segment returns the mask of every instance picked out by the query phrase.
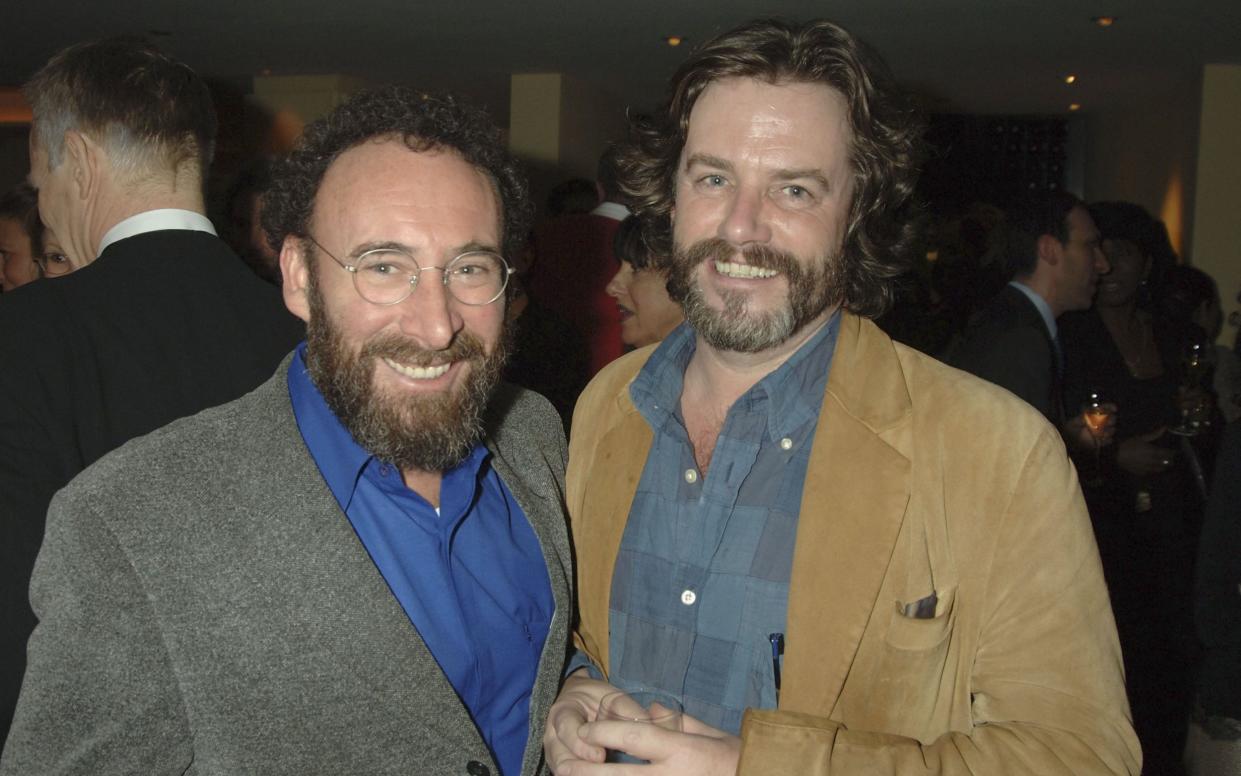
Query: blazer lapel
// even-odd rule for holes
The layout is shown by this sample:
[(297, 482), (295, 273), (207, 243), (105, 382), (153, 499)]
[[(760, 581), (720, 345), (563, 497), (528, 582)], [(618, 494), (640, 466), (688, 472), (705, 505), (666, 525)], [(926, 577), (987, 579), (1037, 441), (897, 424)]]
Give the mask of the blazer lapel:
[(296, 607), (307, 626), (304, 632), (290, 635), (302, 651), (329, 649), (338, 653), (341, 675), (331, 680), (342, 684), (342, 697), (359, 697), (358, 685), (365, 686), (373, 703), (391, 705), (393, 714), (409, 721), (410, 727), (434, 731), (442, 738), (456, 743), (463, 751), (488, 752), (466, 710), (339, 507), (300, 437), (289, 402), (283, 368), (265, 388), (278, 381), (268, 417), (275, 417), (268, 455), (276, 470), (287, 474), (280, 486), (287, 494), (288, 510), (267, 516), (284, 549), (285, 566), (275, 570), (295, 599), (283, 605)]
[(627, 392), (618, 397), (620, 421), (601, 435), (598, 445), (592, 452), (594, 459), (584, 469), (595, 474), (584, 489), (581, 502), (573, 511), (573, 536), (579, 555), (589, 554), (589, 560), (579, 562), (578, 587), (579, 609), (590, 621), (583, 621), (580, 631), (586, 642), (582, 646), (607, 672), (609, 668), (609, 654), (607, 638), (609, 631), (610, 591), (617, 555), (640, 477), (645, 466), (653, 438), (652, 429), (627, 399)]
[(876, 602), (909, 501), (911, 463), (897, 448), (910, 422), (910, 401), (893, 344), (870, 323), (847, 314), (842, 322), (803, 493), (789, 595), (784, 680), (780, 708), (811, 713), (834, 707)]

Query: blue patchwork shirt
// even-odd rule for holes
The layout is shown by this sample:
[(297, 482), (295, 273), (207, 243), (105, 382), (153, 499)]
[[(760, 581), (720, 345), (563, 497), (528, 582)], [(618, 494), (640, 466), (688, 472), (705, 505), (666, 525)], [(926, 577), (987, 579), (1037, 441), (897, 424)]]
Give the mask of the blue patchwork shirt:
[(775, 708), (776, 702), (770, 635), (785, 631), (788, 590), (803, 485), (841, 318), (837, 313), (783, 364), (738, 399), (727, 414), (705, 477), (699, 472), (680, 409), (684, 373), (696, 346), (694, 330), (682, 325), (657, 348), (629, 388), (633, 402), (655, 433), (621, 542), (611, 587), (610, 628), (611, 682), (622, 689), (653, 688), (682, 697), (685, 712), (727, 732), (738, 733), (745, 708)]

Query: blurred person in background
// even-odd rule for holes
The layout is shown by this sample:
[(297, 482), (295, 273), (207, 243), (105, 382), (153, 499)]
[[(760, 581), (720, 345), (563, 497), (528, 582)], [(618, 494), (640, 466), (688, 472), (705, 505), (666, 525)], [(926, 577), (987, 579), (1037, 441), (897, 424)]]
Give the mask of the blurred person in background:
[(249, 163), (240, 171), (228, 191), (226, 199), (226, 212), (228, 223), (223, 236), (230, 246), (260, 278), (277, 286), (282, 285), (278, 251), (273, 248), (262, 227), (263, 196), (271, 186), (271, 175), (272, 161), (267, 158), (260, 158)]
[(38, 191), (38, 211), (69, 257), (84, 264), (78, 272), (0, 298), (0, 575), (0, 738), (8, 731), (25, 667), (27, 638), (36, 625), (27, 590), (52, 496), (91, 463), (130, 439), (246, 393), (272, 374), (282, 357), (301, 339), (304, 328), (283, 306), (277, 290), (255, 278), (217, 236), (204, 211), (203, 178), (212, 158), (217, 122), (208, 87), (190, 68), (134, 37), (73, 45), (53, 57), (23, 89), (34, 115), (30, 136), (30, 182)]
[(607, 293), (616, 299), (621, 318), (621, 338), (625, 345), (632, 348), (638, 348), (661, 341), (685, 319), (682, 308), (669, 297), (667, 289), (667, 272), (660, 267), (660, 261), (648, 223), (636, 216), (629, 216), (620, 224), (613, 249), (621, 266), (606, 287)]
[(43, 226), (39, 217), (37, 205), (37, 191), (27, 183), (20, 183), (0, 196), (0, 290), (8, 292), (40, 278), (40, 270), (37, 261), (40, 249)]
[(1211, 359), (1212, 372), (1211, 385), (1219, 411), (1226, 422), (1232, 422), (1241, 417), (1241, 362), (1232, 348), (1215, 343), (1222, 331), (1224, 321), (1220, 297), (1216, 283), (1210, 275), (1198, 268), (1185, 265), (1177, 265), (1169, 268), (1159, 303), (1160, 314), (1186, 327), (1197, 327)]
[(1203, 650), (1198, 671), (1197, 696), (1190, 722), (1185, 755), (1188, 776), (1241, 776), (1241, 424), (1231, 423), (1223, 434), (1211, 494), (1207, 504), (1198, 552), (1194, 607), (1195, 625)]
[[(615, 147), (610, 146), (602, 153), (597, 170), (597, 205), (587, 212), (565, 212), (561, 215), (545, 219), (533, 231), (529, 269), (525, 279), (525, 289), (534, 302), (553, 311), (575, 329), (588, 347), (587, 379), (622, 354), (619, 312), (605, 289), (616, 268), (616, 260), (613, 254), (613, 241), (620, 223), (630, 212), (620, 201), (616, 182)], [(559, 205), (549, 204), (554, 207), (566, 207), (573, 198), (567, 195)]]
[(1183, 364), (1188, 346), (1201, 339), (1201, 331), (1155, 313), (1153, 303), (1174, 259), (1160, 224), (1138, 205), (1110, 201), (1090, 206), (1111, 271), (1101, 278), (1092, 309), (1063, 316), (1060, 322), (1065, 355), (1065, 397), (1068, 408), (1077, 408), (1092, 393), (1100, 393), (1116, 405), (1114, 444), (1105, 447), (1096, 483), (1084, 477), (1083, 486), (1104, 567), (1126, 666), (1126, 681), (1134, 722), (1145, 756), (1144, 774), (1179, 774), (1190, 702), (1193, 637), (1190, 607), (1194, 557), (1202, 507), (1199, 459), (1189, 439), (1169, 432), (1181, 422), (1187, 375)]

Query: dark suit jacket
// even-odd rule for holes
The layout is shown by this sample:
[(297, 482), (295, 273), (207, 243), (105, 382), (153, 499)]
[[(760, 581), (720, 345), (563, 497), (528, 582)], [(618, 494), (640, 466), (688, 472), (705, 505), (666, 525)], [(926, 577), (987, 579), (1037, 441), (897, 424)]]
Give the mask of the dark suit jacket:
[[(272, 379), (239, 400), (176, 422), (103, 458), (55, 496), (30, 592), (40, 621), (30, 641), (30, 666), (0, 771), (5, 776), (36, 774), (238, 774), (495, 775), (499, 772), (465, 708), (387, 585), (328, 488), (299, 434), (282, 367)], [(570, 554), (563, 510), (565, 445), (558, 417), (542, 397), (506, 386), (492, 404), (487, 440), (493, 466), (526, 514), (542, 548), (556, 605), (530, 701), (530, 730), (522, 774), (534, 775), (542, 762), (541, 732), (565, 662), (572, 606)]]
[(236, 398), (264, 381), (301, 336), (302, 325), (286, 311), (277, 291), (254, 276), (219, 238), (199, 231), (167, 230), (138, 235), (110, 245), (96, 261), (69, 276), (32, 283), (0, 299), (0, 739), (8, 728), (24, 669), (26, 640), (35, 622), (28, 603), (29, 574), (43, 537), (45, 516), (52, 494), (88, 465), (129, 439), (147, 433), (175, 419)]
[(1036, 408), (1058, 428), (1063, 418), (1061, 382), (1051, 335), (1038, 310), (1023, 292), (1011, 286), (1007, 286), (972, 319), (961, 339), (947, 355), (948, 363), (1005, 388)]

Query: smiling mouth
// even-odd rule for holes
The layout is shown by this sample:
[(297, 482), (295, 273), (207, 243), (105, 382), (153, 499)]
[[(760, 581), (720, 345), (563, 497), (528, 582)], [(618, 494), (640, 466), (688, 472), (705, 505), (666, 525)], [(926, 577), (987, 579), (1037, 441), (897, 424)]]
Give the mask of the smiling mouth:
[(714, 264), (716, 272), (725, 277), (745, 279), (765, 279), (773, 277), (779, 274), (778, 270), (731, 262), (720, 261), (716, 260)]
[(385, 357), (382, 361), (395, 371), (409, 378), (417, 380), (429, 380), (437, 378), (445, 374), (455, 362), (422, 367), (404, 365)]

